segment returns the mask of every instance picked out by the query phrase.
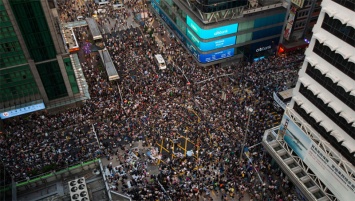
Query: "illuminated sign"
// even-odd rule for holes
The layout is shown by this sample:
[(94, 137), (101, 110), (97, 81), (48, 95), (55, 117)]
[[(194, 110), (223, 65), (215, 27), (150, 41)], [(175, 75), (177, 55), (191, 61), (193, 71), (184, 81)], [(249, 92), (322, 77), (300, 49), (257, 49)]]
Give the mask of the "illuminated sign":
[(1, 119), (5, 119), (17, 116), (28, 113), (40, 110), (45, 109), (45, 107), (44, 103), (39, 103), (37, 104), (36, 104), (20, 108), (11, 110), (6, 112), (0, 113), (0, 117)]
[[(156, 4), (154, 0), (150, 2), (152, 3), (151, 4), (153, 8), (154, 10), (155, 8), (155, 10), (159, 15), (160, 13), (160, 9)], [(158, 2), (159, 4), (159, 1)]]
[(288, 115), (284, 115), (280, 127), (279, 134), (285, 141), (288, 145), (299, 157), (314, 173), (327, 187), (339, 200), (352, 200), (355, 196), (355, 183), (354, 179), (341, 168), (337, 163), (333, 161), (325, 151), (321, 148), (311, 139), (304, 132), (299, 126), (292, 121)]
[(186, 41), (186, 45), (189, 50), (194, 57), (201, 63), (207, 63), (218, 60), (234, 56), (234, 48), (232, 48), (225, 50), (220, 51), (211, 53), (209, 54), (200, 54), (193, 45)]
[(199, 59), (200, 62), (202, 63), (206, 63), (222, 59), (234, 56), (234, 48), (229, 48), (231, 49), (223, 50), (221, 51), (208, 54), (200, 54)]
[(238, 28), (238, 23), (225, 26), (209, 29), (203, 29), (198, 26), (188, 15), (187, 18), (186, 22), (187, 24), (200, 38), (205, 39), (209, 39), (234, 33), (236, 33)]
[(188, 28), (187, 31), (187, 35), (196, 46), (202, 51), (208, 51), (212, 50), (229, 46), (234, 45), (236, 42), (236, 36), (234, 36), (217, 40), (208, 42), (201, 42)]
[(256, 52), (260, 52), (271, 49), (272, 48), (270, 44), (269, 46), (261, 47), (257, 49), (256, 48)]

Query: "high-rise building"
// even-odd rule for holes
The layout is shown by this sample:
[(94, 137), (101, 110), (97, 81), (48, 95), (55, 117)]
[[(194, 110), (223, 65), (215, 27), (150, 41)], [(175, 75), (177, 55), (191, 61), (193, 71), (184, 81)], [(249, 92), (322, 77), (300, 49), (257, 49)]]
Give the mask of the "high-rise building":
[(178, 39), (190, 52), (198, 63), (202, 66), (224, 63), (228, 63), (234, 60), (256, 60), (275, 53), (282, 33), (289, 3), (283, 0), (215, 0), (151, 0), (151, 5), (158, 15), (162, 18)]
[(321, 6), (322, 8), (317, 22), (313, 29), (313, 36), (305, 53), (305, 60), (299, 74), (299, 78), (290, 103), (286, 109), (280, 126), (266, 131), (262, 143), (268, 152), (284, 171), (288, 177), (297, 187), (300, 193), (307, 200), (353, 200), (355, 196), (355, 66), (355, 21), (353, 17), (355, 13), (355, 2), (351, 0), (323, 0)]
[(65, 48), (57, 16), (53, 15), (53, 2), (45, 0), (0, 0), (0, 97), (0, 114), (1, 119), (7, 118), (37, 110), (48, 108), (56, 107), (82, 100), (82, 87), (77, 81), (78, 77), (76, 73), (75, 63), (73, 58)]

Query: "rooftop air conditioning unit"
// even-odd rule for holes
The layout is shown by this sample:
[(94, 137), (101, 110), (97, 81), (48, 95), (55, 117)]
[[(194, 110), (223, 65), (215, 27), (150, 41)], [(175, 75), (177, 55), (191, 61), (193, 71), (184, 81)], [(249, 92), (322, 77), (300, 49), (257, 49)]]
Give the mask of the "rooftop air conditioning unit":
[(71, 201), (90, 201), (88, 192), (86, 182), (84, 177), (81, 177), (81, 178), (69, 181), (68, 184), (70, 192)]

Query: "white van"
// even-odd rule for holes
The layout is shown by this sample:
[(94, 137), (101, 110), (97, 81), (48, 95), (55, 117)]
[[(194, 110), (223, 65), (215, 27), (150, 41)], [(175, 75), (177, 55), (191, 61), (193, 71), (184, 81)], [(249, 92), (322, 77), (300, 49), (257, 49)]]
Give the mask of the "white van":
[(123, 8), (124, 7), (123, 4), (119, 3), (120, 4), (113, 4), (113, 10), (118, 10)]
[(159, 70), (163, 70), (167, 68), (165, 61), (162, 56), (161, 54), (156, 54), (155, 56), (155, 60), (158, 66)]
[(95, 3), (99, 5), (100, 6), (105, 5), (109, 3), (109, 0), (95, 0)]

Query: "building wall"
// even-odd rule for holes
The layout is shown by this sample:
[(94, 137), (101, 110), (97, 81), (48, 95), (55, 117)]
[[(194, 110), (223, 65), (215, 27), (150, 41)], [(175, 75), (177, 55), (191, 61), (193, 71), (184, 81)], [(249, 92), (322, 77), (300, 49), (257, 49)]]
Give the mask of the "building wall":
[(278, 9), (268, 12), (260, 13), (260, 15), (254, 15), (234, 20), (228, 20), (217, 23), (208, 24), (204, 24), (188, 9), (181, 5), (177, 5), (174, 1), (160, 0), (152, 0), (152, 7), (175, 32), (179, 39), (187, 46), (190, 51), (197, 59), (201, 63), (206, 63), (220, 59), (222, 60), (227, 57), (231, 57), (239, 54), (243, 54), (250, 59), (268, 54), (272, 54), (276, 49), (281, 34), (286, 13), (286, 9)]

